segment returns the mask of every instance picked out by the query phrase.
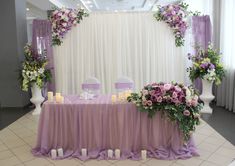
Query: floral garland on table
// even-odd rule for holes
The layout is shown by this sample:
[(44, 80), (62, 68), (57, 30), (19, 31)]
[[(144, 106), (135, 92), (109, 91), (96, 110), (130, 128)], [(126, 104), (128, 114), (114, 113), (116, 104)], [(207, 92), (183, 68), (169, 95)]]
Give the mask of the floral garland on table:
[(184, 86), (183, 84), (173, 83), (169, 84), (165, 83), (154, 83), (148, 85), (144, 87), (140, 93), (133, 93), (126, 99), (130, 102), (135, 103), (139, 111), (143, 112), (147, 112), (149, 117), (153, 117), (156, 112), (162, 111), (170, 120), (178, 122), (180, 128), (184, 136), (185, 142), (190, 138), (191, 132), (195, 130), (195, 125), (199, 125), (199, 112), (202, 106), (198, 101), (198, 96), (195, 90), (191, 87)]
[(193, 66), (188, 68), (187, 70), (189, 73), (190, 80), (193, 81), (198, 78), (199, 78), (212, 82), (216, 81), (215, 82), (217, 85), (220, 84), (222, 79), (225, 75), (225, 71), (223, 66), (220, 61), (220, 55), (214, 48), (213, 50), (213, 46), (210, 44), (207, 49), (204, 50), (200, 48), (197, 48), (197, 54), (195, 55), (188, 54), (188, 58), (193, 62)]
[(172, 29), (175, 36), (175, 45), (178, 47), (183, 46), (185, 41), (184, 39), (185, 33), (188, 27), (188, 22), (187, 24), (186, 20), (189, 15), (199, 15), (199, 12), (192, 12), (187, 10), (189, 5), (185, 3), (182, 3), (178, 4), (171, 4), (164, 6), (158, 6), (158, 10), (154, 15), (157, 21), (163, 21), (169, 25)]
[(32, 48), (30, 44), (27, 44), (24, 48), (25, 60), (22, 64), (22, 68), (20, 71), (20, 78), (21, 86), (23, 91), (28, 91), (28, 88), (32, 85), (30, 84), (34, 83), (41, 88), (43, 87), (44, 83), (50, 81), (52, 76), (50, 70), (45, 68), (48, 62), (47, 58), (46, 57), (46, 53), (44, 50), (43, 54), (35, 56), (33, 52)]
[(62, 41), (62, 40), (67, 32), (70, 31), (73, 26), (75, 26), (80, 23), (81, 20), (83, 20), (83, 17), (87, 17), (88, 16), (88, 12), (87, 14), (84, 9), (75, 9), (64, 8), (60, 9), (56, 9), (56, 10), (52, 12), (49, 19), (52, 25), (52, 45), (61, 45)]

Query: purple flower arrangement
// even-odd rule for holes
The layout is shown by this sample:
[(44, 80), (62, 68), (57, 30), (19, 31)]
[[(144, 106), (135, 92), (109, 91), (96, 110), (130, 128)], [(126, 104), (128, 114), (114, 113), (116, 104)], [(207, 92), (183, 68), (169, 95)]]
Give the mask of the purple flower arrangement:
[(158, 10), (157, 13), (154, 14), (154, 16), (157, 20), (158, 21), (163, 21), (169, 25), (172, 29), (175, 36), (175, 43), (177, 47), (183, 46), (184, 44), (184, 39), (185, 33), (188, 27), (188, 25), (186, 21), (187, 17), (191, 14), (196, 15), (200, 14), (197, 12), (198, 13), (193, 13), (189, 11), (187, 11), (188, 5), (184, 3), (179, 3), (181, 4), (171, 4), (164, 6), (158, 6)]
[(184, 86), (183, 84), (173, 83), (154, 83), (145, 86), (140, 93), (132, 93), (130, 97), (128, 97), (128, 101), (135, 103), (139, 110), (143, 112), (148, 112), (148, 116), (151, 117), (157, 112), (160, 111), (168, 117), (169, 119), (177, 122), (184, 136), (185, 140), (189, 140), (191, 132), (195, 130), (195, 125), (199, 124), (199, 112), (202, 107), (202, 104), (198, 102), (198, 95), (195, 90), (191, 87)]
[(51, 16), (50, 17), (50, 21), (52, 25), (52, 45), (61, 45), (62, 41), (63, 37), (64, 38), (68, 31), (70, 31), (72, 27), (77, 25), (83, 18), (84, 17), (88, 16), (84, 9), (77, 9), (61, 8), (63, 9), (58, 9), (52, 12)]
[(199, 47), (197, 48), (196, 49), (196, 54), (194, 55), (188, 54), (188, 58), (191, 62), (192, 60), (192, 66), (187, 69), (188, 73), (189, 71), (189, 76), (191, 80), (192, 81), (197, 80), (195, 79), (200, 78), (206, 80), (210, 82), (215, 82), (217, 85), (221, 83), (222, 80), (225, 75), (225, 70), (220, 60), (221, 54), (216, 51), (211, 44), (209, 44), (207, 49), (203, 49)]

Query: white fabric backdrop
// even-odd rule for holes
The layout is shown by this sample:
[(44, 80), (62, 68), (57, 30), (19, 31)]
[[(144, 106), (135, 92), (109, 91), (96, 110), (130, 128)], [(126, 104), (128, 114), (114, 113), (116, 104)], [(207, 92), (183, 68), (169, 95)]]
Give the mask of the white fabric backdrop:
[(109, 93), (114, 91), (114, 81), (120, 76), (124, 75), (133, 79), (137, 90), (141, 89), (146, 83), (163, 81), (165, 82), (169, 82), (173, 80), (179, 82), (184, 82), (185, 72), (185, 55), (184, 48), (179, 48), (175, 47), (174, 36), (170, 28), (165, 23), (156, 21), (153, 16), (153, 13), (92, 13), (89, 17), (84, 19), (77, 27), (72, 29), (66, 36), (61, 46), (54, 47), (55, 72), (56, 78), (56, 90), (61, 92), (64, 94), (78, 94), (81, 89), (81, 84), (88, 76), (95, 76), (102, 82), (102, 92)]

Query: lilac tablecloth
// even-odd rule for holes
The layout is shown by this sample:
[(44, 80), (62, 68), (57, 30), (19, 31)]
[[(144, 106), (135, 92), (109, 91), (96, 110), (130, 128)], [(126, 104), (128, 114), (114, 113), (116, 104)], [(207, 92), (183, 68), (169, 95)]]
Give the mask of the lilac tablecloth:
[[(101, 96), (92, 100), (81, 100), (76, 96), (66, 96), (64, 104), (59, 104), (47, 102), (43, 104), (42, 112), (40, 117), (39, 124), (37, 143), (36, 147), (32, 151), (33, 154), (37, 156), (50, 156), (50, 150), (53, 149), (63, 148), (65, 154), (63, 158), (70, 157), (76, 157), (85, 160), (90, 158), (103, 159), (107, 159), (107, 149), (121, 149), (121, 159), (140, 159), (140, 152), (143, 148), (147, 150), (147, 156), (162, 159), (183, 159), (198, 155), (193, 139), (191, 138), (187, 144), (183, 144), (183, 139), (178, 127), (175, 123), (168, 121), (165, 117), (161, 116), (160, 112), (151, 119), (147, 117), (147, 113), (143, 113), (139, 112), (134, 104), (125, 102), (112, 104), (111, 96)], [(88, 157), (84, 159), (81, 155), (81, 148), (88, 148)]]

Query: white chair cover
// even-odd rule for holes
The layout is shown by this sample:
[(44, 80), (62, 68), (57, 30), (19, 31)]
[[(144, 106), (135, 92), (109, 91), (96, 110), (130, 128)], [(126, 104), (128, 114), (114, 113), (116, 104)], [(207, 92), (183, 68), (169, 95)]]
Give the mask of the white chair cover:
[(90, 78), (86, 79), (82, 85), (82, 90), (89, 93), (96, 95), (99, 95), (100, 94), (101, 84), (99, 80), (97, 78), (93, 77), (88, 77)]
[(122, 92), (128, 90), (134, 90), (134, 82), (131, 78), (124, 76), (120, 77), (119, 77), (115, 83), (115, 86), (116, 92)]

